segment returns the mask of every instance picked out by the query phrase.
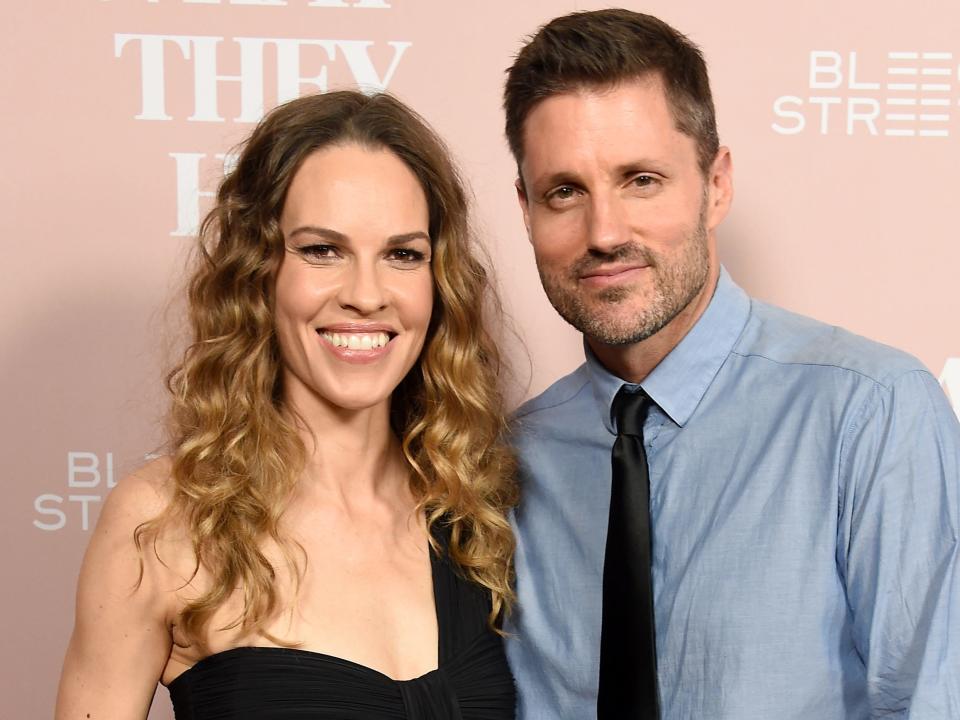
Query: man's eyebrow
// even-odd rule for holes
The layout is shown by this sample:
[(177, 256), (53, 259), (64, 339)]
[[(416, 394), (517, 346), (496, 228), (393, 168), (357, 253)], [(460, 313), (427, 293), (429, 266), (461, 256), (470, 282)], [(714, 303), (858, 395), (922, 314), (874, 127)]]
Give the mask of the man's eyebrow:
[(574, 184), (578, 182), (576, 174), (569, 171), (559, 171), (540, 176), (534, 179), (531, 186), (538, 189), (548, 189), (557, 185)]
[[(662, 160), (645, 156), (617, 164), (613, 170), (615, 177), (621, 177), (644, 170), (664, 172), (667, 164)], [(566, 170), (547, 173), (534, 179), (530, 186), (538, 190), (546, 190), (561, 185), (578, 185), (581, 181), (577, 172)]]
[(658, 159), (651, 157), (640, 157), (635, 160), (619, 164), (614, 168), (616, 175), (623, 176), (635, 173), (641, 171), (665, 172), (669, 164), (662, 159)]
[[(347, 235), (331, 229), (323, 227), (311, 225), (307, 225), (298, 227), (289, 233), (288, 238), (291, 239), (301, 234), (312, 235), (333, 242), (342, 243), (346, 243), (349, 239)], [(387, 238), (386, 243), (389, 246), (402, 245), (420, 239), (424, 240), (429, 243), (431, 242), (429, 235), (421, 231), (414, 231), (412, 232), (393, 235)]]

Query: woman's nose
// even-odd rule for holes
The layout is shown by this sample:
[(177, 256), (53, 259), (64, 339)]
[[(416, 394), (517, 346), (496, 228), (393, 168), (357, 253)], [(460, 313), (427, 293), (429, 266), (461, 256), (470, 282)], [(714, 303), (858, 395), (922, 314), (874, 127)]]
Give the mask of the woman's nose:
[(369, 314), (385, 308), (387, 301), (387, 297), (379, 271), (375, 264), (362, 262), (357, 259), (347, 272), (340, 290), (338, 299), (342, 307), (351, 308), (362, 314)]

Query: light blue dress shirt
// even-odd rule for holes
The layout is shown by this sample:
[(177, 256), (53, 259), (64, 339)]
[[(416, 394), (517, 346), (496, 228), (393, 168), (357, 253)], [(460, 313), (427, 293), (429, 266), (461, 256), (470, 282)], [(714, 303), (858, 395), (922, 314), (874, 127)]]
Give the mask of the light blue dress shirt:
[[(712, 302), (692, 330), (641, 384), (656, 404), (645, 424), (645, 442), (650, 471), (654, 585), (659, 682), (664, 720), (856, 720), (868, 718), (960, 719), (960, 569), (957, 550), (960, 525), (960, 426), (936, 380), (914, 358), (846, 332), (751, 299), (722, 271)], [(519, 720), (596, 717), (602, 601), (602, 576), (610, 493), (610, 454), (615, 435), (609, 407), (623, 381), (607, 372), (588, 350), (586, 363), (517, 411), (514, 439), (520, 455), (523, 498), (516, 512), (518, 607), (508, 624), (508, 655), (519, 688)]]

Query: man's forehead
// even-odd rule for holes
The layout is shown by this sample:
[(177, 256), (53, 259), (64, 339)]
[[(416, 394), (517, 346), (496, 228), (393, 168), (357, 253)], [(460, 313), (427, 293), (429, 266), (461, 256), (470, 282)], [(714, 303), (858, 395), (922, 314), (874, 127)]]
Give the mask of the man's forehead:
[(566, 133), (571, 140), (583, 133), (596, 132), (604, 133), (629, 132), (655, 132), (666, 135), (679, 130), (675, 115), (659, 74), (652, 73), (611, 84), (597, 85), (582, 85), (546, 97), (533, 106), (524, 121), (522, 136), (525, 156), (543, 135), (553, 132)]
[(594, 97), (600, 98), (614, 94), (625, 88), (637, 87), (647, 89), (653, 93), (658, 93), (666, 100), (665, 86), (661, 72), (655, 70), (636, 75), (613, 79), (601, 82), (591, 81), (573, 81), (563, 89), (545, 95), (533, 104), (527, 114), (526, 121), (540, 107), (551, 100), (564, 99), (573, 100)]
[(521, 167), (527, 181), (536, 181), (529, 174), (531, 170), (538, 175), (581, 159), (603, 157), (619, 162), (634, 154), (650, 158), (663, 155), (675, 155), (689, 149), (690, 160), (695, 162), (695, 142), (679, 130), (658, 75), (649, 75), (611, 85), (582, 87), (545, 98), (529, 114), (524, 125), (524, 155)]

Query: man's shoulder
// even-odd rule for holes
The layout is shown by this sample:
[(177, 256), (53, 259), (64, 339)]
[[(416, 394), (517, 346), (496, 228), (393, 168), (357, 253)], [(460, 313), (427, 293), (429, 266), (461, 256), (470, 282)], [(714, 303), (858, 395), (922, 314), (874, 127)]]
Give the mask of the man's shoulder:
[(573, 371), (557, 380), (541, 393), (523, 403), (514, 413), (514, 420), (524, 422), (541, 420), (547, 421), (552, 417), (563, 413), (571, 404), (583, 399), (585, 393), (590, 393), (590, 382), (586, 362)]
[(859, 335), (840, 327), (828, 324), (751, 298), (751, 314), (744, 331), (733, 350), (733, 354), (745, 358), (756, 358), (786, 366), (816, 367), (855, 374), (883, 386), (888, 386), (905, 374), (917, 371), (929, 372), (920, 361), (906, 352)]
[(510, 425), (510, 439), (520, 458), (523, 476), (528, 483), (546, 467), (554, 468), (558, 473), (560, 466), (568, 469), (569, 465), (582, 450), (607, 440), (608, 431), (603, 422), (589, 369), (584, 363), (571, 373), (559, 379), (541, 393), (521, 405), (513, 414)]

